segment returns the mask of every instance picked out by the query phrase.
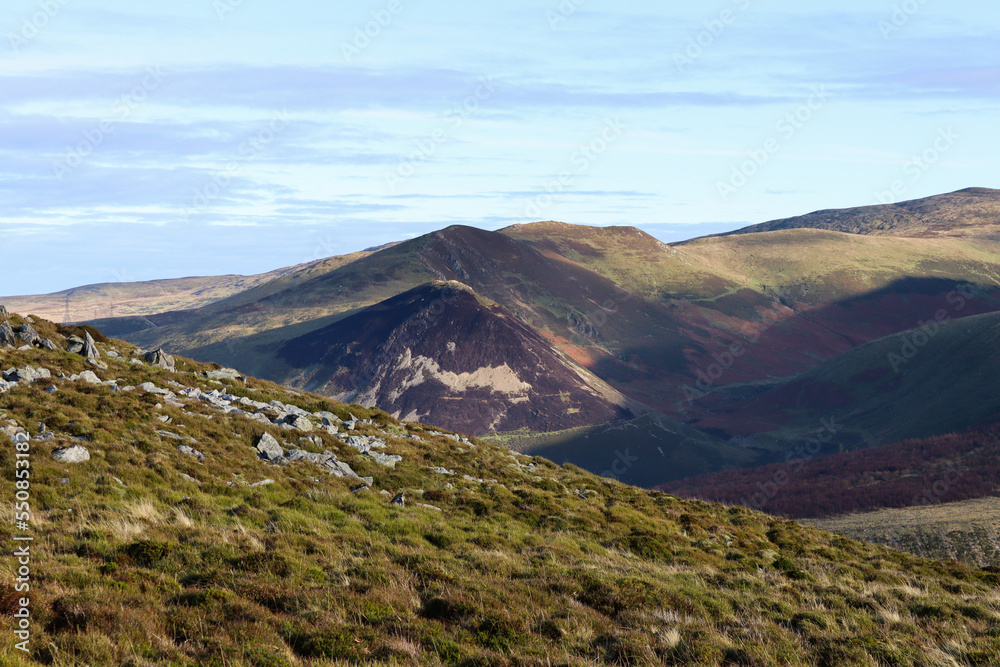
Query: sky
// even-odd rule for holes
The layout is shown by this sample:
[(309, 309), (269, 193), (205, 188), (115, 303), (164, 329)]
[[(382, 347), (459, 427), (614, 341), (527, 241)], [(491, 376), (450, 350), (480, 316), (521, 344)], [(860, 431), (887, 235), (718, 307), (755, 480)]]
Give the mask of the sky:
[(511, 0), (501, 3), (407, 0), (317, 1), (191, 0), (151, 3), (117, 0), (4, 0), (0, 19), (0, 295), (37, 294), (93, 283), (264, 271), (405, 239), (458, 223), (496, 230), (511, 224), (552, 219), (590, 225), (635, 225), (668, 242), (817, 210), (907, 200), (972, 187), (999, 187), (995, 162), (1000, 142), (995, 126), (1000, 86), (1000, 11), (984, 0), (843, 0), (806, 3), (777, 0), (644, 1), (638, 0)]

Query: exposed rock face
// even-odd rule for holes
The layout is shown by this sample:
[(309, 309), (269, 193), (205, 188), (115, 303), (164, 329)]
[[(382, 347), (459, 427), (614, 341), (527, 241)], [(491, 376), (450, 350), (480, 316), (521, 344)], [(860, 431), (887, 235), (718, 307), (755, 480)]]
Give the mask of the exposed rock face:
[(306, 387), (344, 401), (382, 408), (404, 419), (439, 424), (449, 429), (480, 434), (494, 430), (509, 431), (524, 427), (554, 431), (633, 416), (624, 398), (556, 351), (544, 338), (504, 309), (481, 298), (460, 283), (434, 283), (420, 287), (376, 305), (325, 328), (285, 343), (277, 355), (304, 373)]
[(54, 460), (64, 463), (72, 464), (84, 462), (90, 460), (90, 453), (85, 447), (78, 445), (57, 449), (53, 451), (52, 456)]
[(9, 318), (9, 314), (5, 306), (1, 305), (0, 306), (0, 317), (5, 318)]

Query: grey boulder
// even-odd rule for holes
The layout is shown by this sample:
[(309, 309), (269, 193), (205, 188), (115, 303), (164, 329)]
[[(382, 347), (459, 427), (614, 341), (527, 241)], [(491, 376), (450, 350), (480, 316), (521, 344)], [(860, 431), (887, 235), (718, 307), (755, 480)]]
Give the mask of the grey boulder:
[(149, 364), (160, 367), (167, 370), (175, 370), (175, 359), (161, 348), (150, 352), (145, 355), (145, 359)]
[(16, 347), (17, 339), (12, 328), (8, 322), (5, 321), (0, 324), (0, 347)]
[(96, 360), (100, 358), (100, 353), (93, 338), (89, 332), (85, 332), (85, 336), (83, 344), (83, 348), (79, 353), (88, 360)]
[(178, 445), (178, 451), (183, 454), (193, 457), (200, 461), (205, 461), (205, 455), (198, 451), (186, 445)]
[(264, 433), (257, 443), (256, 448), (261, 458), (273, 462), (277, 462), (285, 457), (285, 453), (283, 449), (276, 439), (268, 433)]
[(89, 452), (86, 448), (79, 445), (72, 446), (57, 449), (52, 452), (52, 458), (59, 462), (71, 464), (89, 461), (91, 457)]

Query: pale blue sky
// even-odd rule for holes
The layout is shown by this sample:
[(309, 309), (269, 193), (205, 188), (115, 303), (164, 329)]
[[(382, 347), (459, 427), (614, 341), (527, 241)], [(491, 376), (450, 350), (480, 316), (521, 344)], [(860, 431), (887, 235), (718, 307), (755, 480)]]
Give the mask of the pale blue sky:
[(45, 292), (87, 283), (266, 270), (401, 239), (460, 222), (492, 229), (539, 218), (598, 225), (633, 224), (669, 240), (820, 209), (915, 198), (972, 186), (997, 187), (995, 156), (1000, 153), (1000, 137), (994, 128), (1000, 91), (1000, 13), (987, 1), (919, 2), (737, 0), (673, 3), (620, 0), (513, 1), (490, 5), (427, 0), (274, 3), (261, 0), (177, 0), (161, 4), (100, 0), (6, 0), (0, 10), (0, 252), (5, 259), (0, 294)]

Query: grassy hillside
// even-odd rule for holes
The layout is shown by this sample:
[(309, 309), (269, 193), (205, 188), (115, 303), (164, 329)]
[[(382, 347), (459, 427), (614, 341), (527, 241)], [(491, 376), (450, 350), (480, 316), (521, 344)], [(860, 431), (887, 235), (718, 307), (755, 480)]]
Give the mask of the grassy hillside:
[(911, 201), (849, 209), (818, 211), (807, 215), (753, 225), (729, 234), (744, 234), (795, 228), (812, 228), (856, 234), (887, 236), (909, 236), (914, 237), (955, 236), (972, 237), (995, 244), (1000, 238), (997, 233), (996, 223), (1000, 215), (1000, 190), (981, 188), (969, 188), (952, 193)]
[(961, 560), (975, 566), (997, 568), (1000, 564), (1000, 534), (996, 528), (1000, 523), (1000, 499), (994, 496), (967, 501), (882, 510), (828, 518), (803, 520), (803, 523), (822, 529), (844, 534), (852, 538), (907, 551), (922, 557)]
[(952, 320), (880, 339), (826, 362), (811, 371), (774, 383), (726, 388), (705, 399), (714, 412), (694, 424), (729, 437), (751, 438), (749, 446), (767, 456), (783, 456), (790, 443), (807, 441), (827, 420), (836, 422), (836, 436), (825, 440), (824, 453), (855, 449), (876, 442), (887, 444), (906, 439), (945, 434), (992, 422), (1000, 416), (1000, 400), (993, 388), (1000, 366), (1000, 314), (995, 313)]
[[(141, 363), (128, 343), (97, 343), (107, 369), (95, 368), (69, 352), (0, 349), (1, 366), (44, 368), (55, 377), (17, 383), (0, 394), (4, 438), (29, 443), (31, 483), (31, 534), (31, 657), (51, 665), (323, 665), (352, 663), (450, 665), (647, 665), (991, 665), (1000, 660), (1000, 574), (953, 563), (927, 561), (745, 510), (683, 500), (637, 489), (478, 441), (469, 441), (261, 381), (205, 377), (213, 367), (178, 358), (175, 372)], [(301, 456), (335, 457), (369, 481), (331, 476), (321, 465), (282, 458), (277, 465), (262, 461), (252, 448), (264, 432)], [(9, 615), (21, 607), (13, 585), (14, 560), (7, 556), (0, 604)], [(87, 447), (91, 459), (74, 465), (53, 461), (52, 452), (69, 444)], [(9, 443), (0, 450), (3, 483), (12, 495), (16, 449)], [(29, 664), (9, 640), (0, 645), (0, 664)], [(281, 428), (268, 420), (277, 408), (303, 411)], [(64, 339), (51, 325), (39, 321), (38, 332), (61, 345)], [(353, 445), (383, 441), (384, 447), (364, 453)], [(9, 545), (15, 527), (6, 522), (0, 532)], [(393, 468), (383, 465), (385, 455), (403, 457)], [(190, 446), (205, 458), (178, 450)]]

